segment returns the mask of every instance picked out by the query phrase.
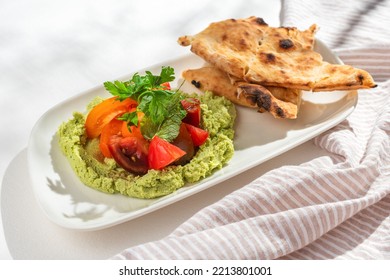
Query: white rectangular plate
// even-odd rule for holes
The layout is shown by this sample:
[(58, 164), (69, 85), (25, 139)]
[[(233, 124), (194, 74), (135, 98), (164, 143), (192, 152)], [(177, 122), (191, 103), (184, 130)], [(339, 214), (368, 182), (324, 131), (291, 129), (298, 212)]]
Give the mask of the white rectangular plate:
[[(118, 224), (135, 218), (168, 205), (219, 183), (291, 149), (309, 140), (336, 125), (346, 118), (355, 108), (357, 101), (356, 91), (342, 91), (332, 92), (304, 93), (299, 116), (296, 120), (276, 120), (268, 113), (260, 114), (252, 109), (237, 107), (237, 119), (235, 127), (236, 135), (234, 140), (235, 146), (235, 154), (229, 163), (222, 169), (216, 172), (211, 176), (195, 184), (188, 185), (170, 195), (161, 198), (149, 200), (132, 198), (120, 195), (112, 195), (99, 192), (82, 184), (71, 168), (66, 158), (60, 151), (56, 132), (61, 123), (72, 117), (74, 111), (84, 112), (87, 104), (96, 96), (109, 97), (103, 86), (100, 86), (70, 99), (57, 105), (44, 114), (33, 128), (28, 147), (28, 155), (29, 167), (34, 193), (41, 207), (50, 220), (66, 228), (81, 230), (97, 230)], [(147, 68), (146, 69), (158, 74), (162, 66), (170, 66), (174, 67), (177, 78), (184, 69), (201, 67), (204, 61), (194, 55), (190, 55)], [(317, 40), (315, 49), (321, 53), (326, 61), (340, 64), (341, 62), (325, 45)], [(182, 88), (186, 92), (193, 92), (197, 90), (190, 84), (185, 83)], [(182, 80), (178, 79), (172, 83), (173, 86), (181, 84)], [(130, 75), (119, 80), (128, 79)]]

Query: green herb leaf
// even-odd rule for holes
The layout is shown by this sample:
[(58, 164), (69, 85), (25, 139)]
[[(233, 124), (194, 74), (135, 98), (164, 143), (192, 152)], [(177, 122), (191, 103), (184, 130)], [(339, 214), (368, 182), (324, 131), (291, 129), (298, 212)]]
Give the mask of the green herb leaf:
[(151, 121), (149, 117), (145, 116), (144, 116), (141, 121), (140, 126), (141, 133), (145, 139), (150, 140), (151, 140), (159, 129), (159, 125), (157, 125)]
[(138, 115), (136, 111), (132, 111), (134, 112), (125, 113), (116, 119), (123, 121), (125, 121), (127, 122), (129, 126), (133, 125), (137, 126), (138, 124)]
[(175, 139), (179, 133), (179, 131), (182, 119), (186, 116), (186, 111), (182, 107), (180, 101), (182, 97), (180, 93), (176, 93), (167, 98), (163, 99), (166, 106), (164, 108), (165, 117), (159, 122), (155, 122), (149, 115), (144, 117), (141, 123), (141, 132), (146, 139), (151, 139), (156, 135), (165, 140), (169, 142)]
[(172, 96), (171, 92), (165, 91), (154, 91), (153, 97), (150, 102), (149, 105), (148, 110), (151, 118), (153, 122), (157, 123), (161, 123), (164, 119), (164, 118), (168, 117), (170, 104), (172, 101)]
[[(175, 77), (173, 68), (169, 66), (163, 66), (159, 75), (154, 75), (149, 71), (145, 71), (145, 75), (141, 76), (136, 72), (130, 80), (123, 82), (117, 81), (104, 83), (105, 88), (113, 95), (118, 97), (119, 101), (127, 98), (131, 98), (138, 101), (137, 111), (141, 111), (145, 114), (141, 124), (141, 132), (146, 139), (152, 139), (155, 134), (168, 141), (171, 141), (178, 136), (181, 121), (185, 116), (186, 112), (181, 106), (180, 101), (182, 98), (178, 92), (164, 89), (160, 84), (173, 81)], [(129, 125), (138, 125), (138, 120), (136, 112), (123, 114), (119, 119), (127, 121)]]
[(163, 139), (164, 139), (169, 142), (173, 141), (178, 135), (179, 133), (180, 127), (182, 120), (184, 117), (180, 114), (173, 114), (163, 122), (161, 126), (157, 132), (156, 135)]
[(162, 83), (169, 82), (173, 81), (175, 77), (174, 74), (174, 69), (172, 67), (168, 66), (167, 67), (163, 67), (160, 74), (160, 79), (159, 84), (161, 85)]

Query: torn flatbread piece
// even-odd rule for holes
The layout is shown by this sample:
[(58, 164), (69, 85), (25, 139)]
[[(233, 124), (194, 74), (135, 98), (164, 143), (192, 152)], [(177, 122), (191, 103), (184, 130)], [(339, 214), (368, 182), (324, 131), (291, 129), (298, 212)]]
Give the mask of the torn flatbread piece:
[(321, 55), (312, 49), (315, 41), (314, 37), (317, 30), (317, 25), (313, 25), (307, 30), (301, 31), (294, 27), (269, 27), (261, 18), (250, 17), (246, 19), (231, 19), (213, 23), (204, 30), (193, 36), (183, 36), (178, 39), (178, 43), (183, 46), (191, 46), (191, 51), (218, 68), (246, 82), (260, 84), (264, 86), (273, 86), (305, 90), (320, 91), (345, 90), (371, 88), (377, 86), (370, 74), (363, 70), (346, 65), (335, 65), (324, 61)]
[(183, 78), (198, 88), (203, 91), (212, 91), (215, 95), (223, 96), (236, 104), (251, 108), (255, 108), (262, 112), (269, 112), (276, 118), (281, 118), (294, 119), (297, 117), (301, 100), (301, 92), (300, 90), (275, 87), (264, 87), (260, 85), (239, 81), (232, 84), (229, 75), (218, 69), (212, 66), (194, 69), (185, 70), (182, 74)]

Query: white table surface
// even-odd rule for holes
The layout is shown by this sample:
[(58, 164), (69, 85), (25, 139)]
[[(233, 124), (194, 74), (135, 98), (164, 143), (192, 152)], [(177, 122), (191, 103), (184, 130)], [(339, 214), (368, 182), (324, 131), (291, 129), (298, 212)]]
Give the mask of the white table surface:
[(0, 259), (106, 259), (127, 247), (162, 238), (199, 210), (246, 184), (271, 169), (288, 164), (298, 164), (325, 154), (310, 141), (284, 154), (241, 174), (234, 178), (172, 205), (131, 221), (103, 230), (88, 232), (73, 231), (61, 228), (47, 219), (33, 196), (27, 165), (27, 148), (30, 131), (41, 115), (59, 102), (102, 83), (107, 80), (112, 80), (145, 67), (188, 53), (190, 49), (180, 47), (176, 42), (178, 36), (194, 33), (206, 27), (210, 22), (231, 18), (247, 17), (253, 15), (263, 17), (269, 25), (278, 26), (280, 3), (276, 0), (253, 0), (249, 1), (227, 0), (200, 0), (191, 2), (175, 0), (110, 1), (44, 0), (3, 0), (0, 9), (0, 125), (1, 129), (0, 146), (1, 209), (0, 234)]

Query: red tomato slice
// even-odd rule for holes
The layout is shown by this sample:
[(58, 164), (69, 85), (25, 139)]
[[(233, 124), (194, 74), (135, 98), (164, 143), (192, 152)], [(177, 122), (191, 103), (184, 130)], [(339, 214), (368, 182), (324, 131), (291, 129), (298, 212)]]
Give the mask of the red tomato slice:
[(99, 146), (100, 150), (105, 157), (112, 158), (112, 156), (108, 146), (110, 141), (111, 137), (115, 135), (117, 136), (121, 136), (123, 124), (127, 125), (124, 121), (116, 120), (118, 119), (114, 118), (108, 124), (104, 126), (101, 133), (100, 138)]
[(189, 124), (186, 124), (187, 129), (191, 136), (193, 142), (195, 146), (200, 146), (205, 143), (209, 135), (209, 134), (207, 131)]
[(200, 126), (201, 114), (200, 102), (198, 99), (194, 98), (188, 98), (181, 100), (182, 107), (186, 110), (187, 114), (185, 118), (183, 120), (184, 123), (187, 123), (192, 125), (198, 127)]
[(133, 107), (138, 105), (133, 99), (128, 98), (122, 101), (117, 100), (116, 96), (111, 98), (107, 99), (93, 108), (89, 113), (86, 119), (85, 127), (88, 138), (94, 138), (98, 137), (101, 133), (104, 126), (106, 125), (113, 119), (120, 114), (127, 112)]
[(167, 166), (178, 159), (186, 154), (183, 150), (163, 139), (157, 136), (154, 136), (150, 143), (149, 150), (148, 159), (149, 167), (153, 169), (159, 170)]

